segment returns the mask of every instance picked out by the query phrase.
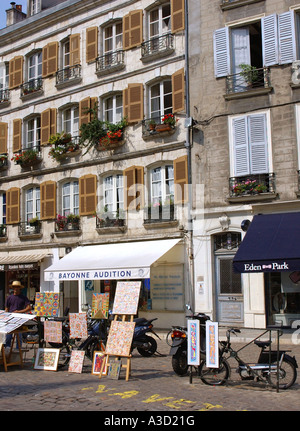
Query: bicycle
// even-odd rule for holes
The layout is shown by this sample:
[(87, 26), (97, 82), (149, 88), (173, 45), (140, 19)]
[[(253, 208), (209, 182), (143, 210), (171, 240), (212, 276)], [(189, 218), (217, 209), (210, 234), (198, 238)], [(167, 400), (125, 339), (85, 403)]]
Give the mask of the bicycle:
[[(201, 362), (198, 370), (198, 374), (203, 383), (214, 386), (218, 385), (222, 385), (229, 379), (231, 370), (228, 361), (229, 358), (234, 358), (238, 364), (237, 370), (242, 380), (255, 380), (262, 381), (278, 389), (288, 389), (294, 384), (297, 377), (297, 363), (295, 358), (286, 354), (286, 350), (270, 350), (271, 341), (259, 341), (256, 339), (265, 334), (262, 334), (238, 350), (234, 350), (231, 345), (230, 338), (231, 333), (235, 334), (241, 331), (238, 329), (232, 328), (226, 331), (226, 341), (220, 341), (219, 358), (219, 368), (207, 368), (205, 360)], [(251, 364), (244, 362), (239, 356), (239, 352), (253, 342), (260, 348), (260, 354), (257, 363)]]

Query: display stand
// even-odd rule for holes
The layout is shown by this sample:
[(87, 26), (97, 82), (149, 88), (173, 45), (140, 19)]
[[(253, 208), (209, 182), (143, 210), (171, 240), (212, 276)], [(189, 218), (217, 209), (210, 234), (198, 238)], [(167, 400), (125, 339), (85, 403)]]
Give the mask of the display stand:
[[(1, 351), (2, 355), (2, 362), (4, 366), (4, 370), (7, 372), (8, 371), (7, 367), (17, 365), (21, 365), (19, 366), (23, 367), (23, 356), (22, 352), (21, 345), (19, 338), (17, 335), (28, 331), (24, 330), (16, 330), (12, 332), (13, 336), (12, 338), (11, 345), (9, 353), (7, 357), (5, 355), (5, 350), (4, 345), (3, 343)], [(11, 360), (13, 347), (14, 345), (15, 340), (17, 340), (17, 344), (19, 352), (19, 360)]]
[[(125, 356), (121, 355), (116, 355), (109, 353), (104, 352), (105, 357), (101, 365), (101, 371), (100, 369), (99, 379), (101, 379), (106, 364), (106, 370), (108, 370), (110, 357), (114, 357), (116, 359), (127, 359), (126, 364), (122, 363), (121, 368), (124, 368), (126, 371), (126, 375), (125, 380), (128, 382), (131, 371), (131, 359), (132, 355), (130, 354)], [(120, 317), (122, 322), (126, 322), (126, 317), (128, 316), (129, 318), (128, 322), (133, 322), (134, 315), (125, 315), (119, 316), (120, 315), (115, 315), (114, 317), (114, 321), (118, 321)]]

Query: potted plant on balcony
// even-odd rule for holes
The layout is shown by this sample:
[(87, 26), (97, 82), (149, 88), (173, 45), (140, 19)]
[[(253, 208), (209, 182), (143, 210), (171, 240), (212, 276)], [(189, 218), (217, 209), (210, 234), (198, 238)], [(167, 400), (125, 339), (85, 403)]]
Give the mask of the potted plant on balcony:
[(38, 226), (40, 222), (38, 217), (34, 217), (30, 219), (29, 220), (28, 222), (30, 226)]
[(162, 123), (156, 126), (156, 131), (161, 132), (165, 131), (169, 131), (173, 129), (174, 128), (176, 124), (176, 120), (174, 114), (170, 114), (172, 113), (168, 114), (165, 114), (162, 118)]
[(244, 79), (248, 86), (252, 86), (253, 83), (257, 82), (259, 75), (257, 68), (248, 64), (243, 63), (239, 65), (239, 67), (241, 70), (240, 74)]
[(68, 213), (67, 220), (68, 228), (74, 230), (79, 230), (79, 227), (80, 217), (81, 216), (70, 213), (69, 215)]
[(80, 147), (79, 143), (72, 140), (72, 135), (69, 133), (62, 132), (51, 136), (48, 143), (52, 146), (49, 152), (49, 157), (57, 161), (61, 160), (67, 156), (72, 156), (76, 155), (80, 151)]
[(0, 169), (3, 168), (7, 167), (7, 165), (8, 155), (3, 153), (4, 154), (0, 154)]
[(62, 231), (66, 229), (67, 223), (67, 217), (63, 215), (58, 214), (56, 218), (56, 224), (57, 230)]
[(15, 162), (15, 164), (19, 164), (24, 167), (33, 165), (40, 162), (41, 160), (39, 151), (34, 149), (26, 149), (28, 150), (21, 151), (21, 152), (14, 155), (11, 160)]

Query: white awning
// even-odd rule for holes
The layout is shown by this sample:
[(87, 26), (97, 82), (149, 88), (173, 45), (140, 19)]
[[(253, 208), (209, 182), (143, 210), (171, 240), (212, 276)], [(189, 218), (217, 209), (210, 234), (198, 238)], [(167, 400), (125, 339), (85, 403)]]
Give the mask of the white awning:
[(42, 261), (45, 257), (49, 256), (53, 256), (47, 252), (48, 253), (37, 254), (19, 255), (21, 254), (6, 253), (5, 257), (0, 255), (0, 265), (11, 264), (19, 264), (32, 263), (36, 263)]
[(108, 244), (85, 246), (79, 247), (46, 269), (44, 275), (45, 280), (50, 281), (56, 279), (63, 281), (72, 280), (94, 280), (101, 279), (105, 280), (114, 279), (141, 279), (150, 277), (150, 266), (178, 243), (182, 239), (169, 239), (167, 240), (161, 240)]

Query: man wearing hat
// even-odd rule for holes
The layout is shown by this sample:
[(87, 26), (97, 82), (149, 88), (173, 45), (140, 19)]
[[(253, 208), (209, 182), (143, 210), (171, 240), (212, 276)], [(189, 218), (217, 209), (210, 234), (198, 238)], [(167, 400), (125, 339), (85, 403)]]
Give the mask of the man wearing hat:
[[(10, 287), (13, 289), (13, 294), (7, 297), (5, 304), (5, 311), (12, 313), (27, 313), (31, 311), (31, 307), (29, 299), (25, 296), (21, 294), (21, 290), (25, 286), (22, 286), (21, 282), (17, 280), (12, 283)], [(7, 334), (5, 346), (10, 348), (12, 338), (12, 334)], [(20, 347), (23, 340), (19, 336)]]

